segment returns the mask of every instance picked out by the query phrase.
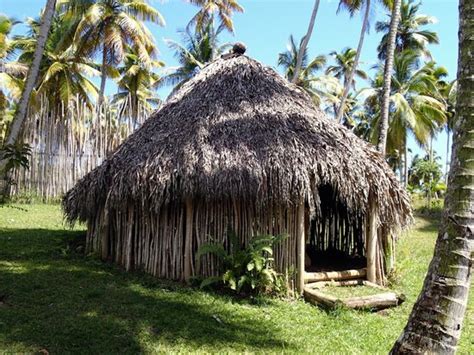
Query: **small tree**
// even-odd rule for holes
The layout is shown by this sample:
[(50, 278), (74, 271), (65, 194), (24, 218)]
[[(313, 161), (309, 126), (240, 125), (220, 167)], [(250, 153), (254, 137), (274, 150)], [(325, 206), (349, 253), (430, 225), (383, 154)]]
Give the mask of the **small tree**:
[(430, 202), (433, 196), (439, 191), (439, 186), (441, 182), (442, 174), (441, 166), (438, 162), (440, 159), (439, 155), (432, 159), (427, 155), (421, 159), (417, 154), (413, 159), (408, 174), (409, 175), (408, 182), (413, 189), (421, 191)]

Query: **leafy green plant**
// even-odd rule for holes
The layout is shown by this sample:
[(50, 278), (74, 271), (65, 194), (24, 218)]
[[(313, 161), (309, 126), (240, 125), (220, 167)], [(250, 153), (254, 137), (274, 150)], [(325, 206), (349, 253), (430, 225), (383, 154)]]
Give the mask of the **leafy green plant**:
[(209, 254), (216, 256), (220, 263), (220, 271), (219, 276), (206, 278), (201, 284), (201, 288), (207, 287), (214, 284), (219, 283), (232, 290), (238, 293), (267, 293), (273, 291), (281, 292), (283, 285), (283, 281), (281, 277), (273, 268), (273, 251), (272, 247), (283, 240), (285, 236), (262, 235), (253, 237), (249, 242), (247, 246), (242, 245), (237, 235), (233, 231), (228, 231), (229, 248), (227, 250), (224, 244), (218, 243), (207, 243), (202, 245), (199, 249), (196, 256), (197, 260), (204, 255)]
[(8, 144), (3, 147), (1, 151), (2, 158), (8, 160), (5, 168), (7, 172), (15, 168), (24, 167), (22, 168), (29, 169), (29, 157), (31, 154), (31, 148), (29, 144), (25, 143), (18, 143), (16, 144)]

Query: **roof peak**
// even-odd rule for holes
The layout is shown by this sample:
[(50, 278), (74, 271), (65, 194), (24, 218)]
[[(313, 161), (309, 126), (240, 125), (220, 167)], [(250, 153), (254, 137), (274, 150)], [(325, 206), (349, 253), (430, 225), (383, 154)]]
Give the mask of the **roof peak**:
[(221, 56), (221, 58), (226, 59), (235, 57), (240, 56), (245, 54), (247, 48), (245, 44), (242, 42), (236, 42), (233, 46), (231, 50), (227, 53)]

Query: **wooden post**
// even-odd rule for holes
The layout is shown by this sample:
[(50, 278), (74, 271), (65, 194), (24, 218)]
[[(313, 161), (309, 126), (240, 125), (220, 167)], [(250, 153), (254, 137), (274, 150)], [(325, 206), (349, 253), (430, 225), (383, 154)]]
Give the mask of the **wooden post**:
[(185, 203), (186, 209), (186, 220), (185, 241), (184, 264), (184, 280), (188, 283), (191, 277), (192, 263), (191, 257), (192, 259), (192, 243), (193, 221), (193, 214), (192, 199), (188, 198)]
[(377, 283), (376, 263), (377, 253), (377, 229), (377, 207), (374, 202), (370, 202), (370, 208), (368, 212), (367, 221), (368, 225), (366, 231), (367, 231), (366, 242), (367, 243), (366, 247), (367, 271), (367, 280), (370, 282)]
[(101, 220), (99, 230), (99, 234), (101, 241), (101, 256), (103, 260), (107, 259), (109, 255), (109, 235), (108, 231), (109, 227), (109, 213), (107, 203), (106, 205), (103, 209), (101, 215)]
[(299, 294), (303, 294), (304, 288), (305, 262), (305, 207), (303, 200), (297, 207), (297, 278), (296, 287)]

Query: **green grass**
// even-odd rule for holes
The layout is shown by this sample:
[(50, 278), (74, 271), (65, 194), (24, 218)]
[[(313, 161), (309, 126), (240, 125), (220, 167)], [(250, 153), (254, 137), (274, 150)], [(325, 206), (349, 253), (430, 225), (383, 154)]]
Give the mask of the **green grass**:
[[(238, 300), (228, 296), (214, 294), (184, 287), (176, 283), (161, 281), (140, 273), (126, 273), (114, 265), (103, 263), (92, 257), (85, 257), (75, 251), (84, 235), (83, 229), (70, 230), (64, 227), (59, 207), (48, 205), (16, 205), (20, 208), (0, 208), (0, 353), (37, 352), (44, 349), (52, 353), (120, 353), (184, 351), (229, 352), (300, 352), (323, 353), (345, 352), (356, 353), (386, 353), (399, 335), (420, 289), (433, 249), (437, 226), (434, 220), (419, 218), (414, 229), (402, 238), (398, 246), (398, 268), (394, 290), (405, 293), (407, 300), (402, 306), (378, 313), (344, 310), (326, 311), (300, 301), (290, 301), (271, 299)], [(471, 295), (459, 351), (464, 354), (474, 353), (474, 297)]]

